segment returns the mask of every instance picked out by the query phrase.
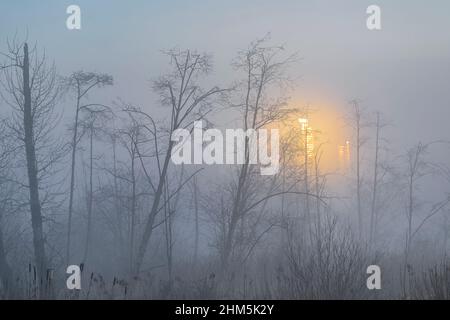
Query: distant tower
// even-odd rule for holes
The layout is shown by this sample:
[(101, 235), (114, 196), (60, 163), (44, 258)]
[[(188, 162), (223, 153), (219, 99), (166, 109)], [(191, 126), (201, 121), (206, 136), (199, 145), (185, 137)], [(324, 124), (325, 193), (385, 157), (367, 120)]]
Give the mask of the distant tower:
[(348, 140), (346, 141), (345, 152), (345, 157), (347, 165), (351, 164), (350, 163), (350, 141)]
[(343, 171), (345, 171), (349, 168), (350, 164), (351, 157), (350, 156), (350, 141), (346, 140), (344, 145), (339, 145), (338, 148), (338, 161), (339, 169)]
[(313, 131), (312, 127), (310, 127), (308, 123), (309, 123), (308, 119), (304, 118), (300, 118), (299, 120), (301, 131), (302, 140), (304, 141), (304, 144), (308, 158), (312, 158), (313, 156), (314, 150)]

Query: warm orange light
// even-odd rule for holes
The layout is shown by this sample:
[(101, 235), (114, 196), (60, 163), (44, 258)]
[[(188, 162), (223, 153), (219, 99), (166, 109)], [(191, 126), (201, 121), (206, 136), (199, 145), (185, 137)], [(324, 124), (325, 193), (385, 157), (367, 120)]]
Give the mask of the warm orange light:
[[(307, 117), (301, 111), (293, 113), (288, 117), (270, 124), (267, 128), (279, 128), (281, 153), (286, 152), (286, 165), (303, 166), (305, 161), (304, 154), (305, 146), (304, 139), (307, 127), (307, 146), (308, 162), (310, 166), (315, 166), (318, 160), (321, 172), (334, 172), (340, 168), (341, 159), (347, 162), (349, 156), (350, 142), (346, 139), (348, 135), (346, 131), (342, 116), (333, 108), (329, 106), (316, 106), (314, 110), (309, 112)], [(290, 146), (286, 151), (286, 145)]]

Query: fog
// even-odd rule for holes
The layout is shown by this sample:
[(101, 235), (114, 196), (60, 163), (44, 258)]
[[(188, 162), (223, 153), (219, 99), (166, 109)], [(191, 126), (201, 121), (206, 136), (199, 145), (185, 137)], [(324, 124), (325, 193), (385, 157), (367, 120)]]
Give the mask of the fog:
[[(411, 299), (448, 298), (448, 239), (450, 207), (450, 129), (447, 123), (450, 116), (450, 38), (449, 3), (440, 0), (431, 5), (418, 1), (380, 1), (382, 30), (370, 31), (366, 26), (368, 1), (280, 1), (214, 2), (152, 1), (76, 1), (81, 10), (81, 30), (69, 30), (66, 25), (68, 1), (0, 2), (0, 269), (0, 297), (26, 299), (225, 299), (376, 299), (380, 298)], [(177, 148), (170, 138), (176, 129), (193, 130), (193, 122), (203, 120), (206, 129), (279, 129), (279, 154), (280, 168), (275, 175), (261, 175), (260, 165), (249, 162), (249, 144), (244, 143), (245, 162), (236, 164), (175, 164), (171, 155)], [(382, 290), (367, 290), (367, 266), (379, 265), (382, 276)], [(81, 289), (70, 290), (66, 283), (69, 264), (81, 267)], [(298, 119), (307, 119), (305, 128)]]

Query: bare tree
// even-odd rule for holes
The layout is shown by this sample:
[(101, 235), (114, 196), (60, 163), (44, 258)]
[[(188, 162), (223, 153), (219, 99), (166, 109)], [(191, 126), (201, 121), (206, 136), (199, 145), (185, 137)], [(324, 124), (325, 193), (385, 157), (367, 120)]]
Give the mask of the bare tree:
[[(288, 119), (283, 119), (281, 122), (281, 126), (290, 128), (286, 134), (282, 134), (280, 138), (280, 159), (281, 191), (287, 191), (292, 182), (299, 180), (304, 176), (304, 173), (298, 165), (298, 159), (303, 151), (303, 145), (297, 142), (301, 136), (301, 126), (298, 125), (296, 116), (294, 120)], [(282, 233), (282, 246), (286, 245), (286, 235), (288, 231), (289, 222), (289, 209), (288, 194), (283, 193), (280, 200), (281, 202), (280, 214), (281, 218), (281, 224), (285, 232)]]
[(408, 192), (407, 199), (407, 233), (406, 238), (405, 261), (405, 269), (408, 262), (413, 232), (413, 220), (416, 203), (415, 202), (415, 197), (414, 193), (418, 179), (429, 173), (428, 169), (429, 169), (427, 162), (424, 158), (426, 154), (428, 146), (421, 143), (419, 143), (414, 147), (407, 151), (407, 188)]
[(374, 239), (375, 227), (375, 210), (377, 198), (378, 176), (379, 147), (380, 129), (381, 129), (380, 122), (380, 116), (379, 112), (376, 112), (376, 133), (375, 146), (374, 169), (373, 185), (372, 192), (371, 210), (370, 223), (370, 243), (372, 243)]
[[(138, 147), (144, 138), (141, 133), (141, 128), (137, 122), (132, 118), (130, 124), (125, 128), (118, 130), (119, 134), (120, 140), (129, 157), (130, 169), (129, 177), (123, 179), (131, 185), (130, 206), (129, 210), (130, 214), (129, 221), (128, 243), (129, 265), (130, 272), (133, 272), (133, 264), (135, 247), (136, 229), (137, 208), (139, 195), (137, 193), (137, 178), (138, 174), (137, 161), (139, 159), (138, 154)], [(115, 173), (114, 178), (117, 179), (117, 173)], [(116, 172), (116, 169), (113, 170)]]
[(320, 199), (324, 198), (325, 189), (327, 181), (327, 174), (322, 172), (321, 171), (321, 161), (324, 153), (323, 148), (326, 142), (317, 143), (317, 147), (315, 148), (313, 157), (314, 159), (314, 182), (316, 199), (315, 200), (316, 211), (315, 228), (315, 233), (317, 240), (318, 238), (317, 244), (321, 247), (322, 235), (322, 228), (323, 221), (322, 217), (323, 213), (322, 210), (323, 204)]
[(56, 77), (56, 71), (54, 66), (47, 66), (45, 54), (39, 57), (35, 47), (30, 51), (27, 43), (20, 44), (14, 43), (8, 43), (8, 52), (1, 55), (6, 56), (6, 63), (0, 67), (3, 72), (2, 86), (4, 90), (2, 96), (6, 103), (12, 107), (14, 112), (10, 127), (17, 135), (18, 140), (23, 144), (26, 158), (30, 209), (33, 234), (33, 241), (39, 288), (39, 297), (44, 298), (46, 294), (46, 274), (48, 267), (48, 262), (46, 253), (42, 211), (40, 195), (39, 174), (44, 170), (52, 166), (55, 160), (55, 154), (45, 155), (46, 159), (37, 157), (37, 143), (44, 141), (48, 143), (49, 134), (56, 124), (53, 111), (58, 95), (58, 85)]
[[(170, 293), (172, 289), (173, 285), (173, 259), (174, 261), (173, 252), (174, 241), (173, 230), (173, 220), (174, 216), (178, 209), (178, 205), (181, 193), (176, 191), (176, 195), (171, 202), (171, 195), (174, 193), (169, 190), (169, 181), (166, 181), (164, 191), (164, 231), (166, 243), (167, 271), (168, 269), (168, 281), (167, 292)], [(182, 188), (184, 177), (184, 165), (182, 165), (181, 171), (178, 178), (177, 189)]]
[(89, 108), (102, 106), (101, 104), (89, 103), (83, 103), (83, 101), (87, 99), (91, 90), (113, 84), (113, 80), (112, 76), (105, 74), (99, 74), (91, 72), (78, 71), (73, 73), (64, 81), (67, 89), (74, 92), (76, 97), (75, 117), (72, 130), (73, 130), (71, 161), (70, 191), (69, 196), (68, 222), (66, 252), (66, 263), (69, 264), (70, 260), (71, 238), (73, 203), (74, 196), (75, 178), (76, 152), (77, 145), (81, 138), (78, 134), (80, 112)]
[(387, 141), (383, 136), (382, 130), (387, 126), (387, 123), (383, 120), (379, 111), (376, 112), (375, 129), (375, 144), (374, 157), (373, 178), (372, 191), (370, 211), (370, 235), (369, 239), (372, 246), (375, 244), (377, 235), (378, 215), (378, 208), (379, 188), (382, 184), (385, 177), (391, 170), (380, 158), (380, 152), (386, 149), (385, 145)]
[(104, 125), (106, 120), (110, 119), (113, 115), (109, 107), (102, 105), (97, 105), (94, 107), (89, 107), (85, 108), (86, 112), (86, 117), (82, 120), (83, 131), (88, 132), (89, 148), (89, 183), (87, 195), (87, 218), (86, 239), (82, 263), (86, 264), (89, 254), (89, 249), (91, 244), (92, 226), (93, 199), (94, 197), (93, 173), (94, 161), (94, 139), (105, 132)]
[(362, 199), (362, 184), (361, 159), (361, 150), (363, 146), (367, 140), (363, 135), (363, 130), (367, 125), (364, 121), (363, 111), (358, 100), (355, 99), (349, 102), (353, 106), (352, 117), (352, 126), (355, 132), (355, 140), (356, 156), (355, 160), (356, 172), (356, 190), (357, 210), (358, 228), (358, 232), (360, 240), (362, 240), (363, 234), (363, 224)]
[[(238, 86), (237, 93), (241, 92), (241, 101), (233, 105), (240, 108), (242, 115), (242, 123), (244, 130), (261, 128), (283, 118), (292, 111), (284, 108), (286, 102), (285, 98), (271, 99), (267, 95), (272, 86), (287, 86), (291, 82), (286, 72), (289, 65), (296, 61), (296, 54), (281, 57), (284, 48), (275, 46), (266, 46), (267, 38), (265, 38), (251, 43), (249, 48), (239, 53), (234, 65), (236, 69), (244, 74), (244, 78)], [(255, 181), (257, 177), (256, 166), (250, 164), (250, 156), (249, 137), (246, 135), (244, 147), (244, 164), (239, 166), (237, 177), (231, 188), (231, 207), (227, 210), (229, 217), (225, 230), (224, 241), (221, 251), (222, 266), (226, 269), (230, 259), (236, 238), (236, 230), (239, 223), (243, 226), (245, 219), (255, 206), (265, 203), (266, 200), (284, 192), (267, 194), (259, 200), (254, 199), (257, 193), (255, 189), (260, 184)], [(304, 192), (297, 194), (308, 194)]]
[(427, 175), (436, 174), (435, 167), (427, 158), (430, 146), (437, 142), (433, 142), (426, 144), (419, 142), (418, 144), (408, 150), (406, 155), (407, 167), (405, 177), (406, 175), (407, 189), (407, 202), (406, 211), (407, 225), (406, 240), (404, 254), (403, 276), (402, 280), (403, 284), (403, 292), (406, 298), (410, 295), (410, 288), (408, 285), (408, 277), (410, 273), (410, 261), (412, 242), (415, 236), (428, 220), (434, 216), (447, 206), (450, 202), (450, 196), (447, 195), (444, 199), (432, 205), (431, 208), (425, 217), (420, 220), (416, 227), (414, 227), (415, 215), (419, 204), (416, 196), (416, 192), (420, 179)]
[(162, 105), (170, 107), (170, 123), (168, 129), (168, 140), (164, 151), (160, 150), (161, 144), (157, 131), (155, 121), (151, 115), (135, 108), (128, 108), (130, 115), (140, 114), (148, 124), (142, 126), (154, 138), (154, 150), (158, 171), (157, 183), (153, 183), (153, 178), (148, 174), (148, 170), (144, 170), (149, 183), (152, 187), (154, 194), (150, 211), (146, 219), (143, 234), (139, 244), (135, 262), (135, 271), (139, 272), (154, 228), (156, 215), (164, 208), (160, 206), (169, 169), (170, 159), (174, 143), (171, 139), (171, 133), (180, 128), (191, 128), (193, 121), (202, 119), (210, 111), (212, 101), (228, 90), (215, 87), (205, 90), (198, 84), (198, 80), (209, 72), (211, 68), (210, 56), (189, 51), (181, 51), (173, 50), (166, 53), (170, 59), (173, 71), (155, 81), (153, 88), (160, 95)]
[[(133, 125), (117, 129), (115, 122), (110, 128), (107, 128), (106, 141), (111, 151), (111, 157), (105, 160), (112, 159), (110, 164), (108, 160), (103, 163), (102, 170), (107, 173), (106, 180), (101, 189), (103, 194), (104, 199), (108, 199), (108, 204), (112, 206), (112, 211), (110, 206), (102, 206), (102, 210), (104, 214), (111, 232), (115, 245), (116, 260), (124, 263), (117, 265), (125, 269), (129, 269), (131, 256), (129, 251), (130, 245), (127, 241), (129, 239), (130, 223), (124, 213), (127, 209), (129, 211), (128, 205), (130, 197), (128, 192), (130, 183), (130, 177), (134, 174), (128, 170), (128, 159), (121, 161), (122, 147), (125, 147), (126, 151), (133, 151), (130, 144), (129, 137), (134, 135), (130, 132), (135, 130)], [(108, 181), (108, 177), (113, 180)]]
[(310, 187), (309, 174), (310, 176), (309, 167), (311, 166), (310, 159), (313, 156), (310, 149), (312, 141), (309, 140), (312, 134), (312, 131), (308, 123), (309, 109), (309, 105), (306, 109), (305, 116), (306, 123), (301, 124), (302, 128), (301, 135), (301, 141), (303, 149), (303, 163), (304, 167), (303, 169), (305, 200), (305, 213), (311, 242), (312, 240), (312, 230), (310, 202), (310, 198), (308, 195), (310, 191)]

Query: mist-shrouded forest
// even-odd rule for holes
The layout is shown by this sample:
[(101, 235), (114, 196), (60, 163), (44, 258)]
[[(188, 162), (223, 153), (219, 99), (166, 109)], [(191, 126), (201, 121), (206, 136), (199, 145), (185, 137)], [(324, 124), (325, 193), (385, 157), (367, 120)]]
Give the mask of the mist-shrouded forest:
[[(124, 92), (128, 80), (108, 71), (82, 65), (72, 71), (58, 65), (52, 55), (38, 40), (27, 36), (0, 33), (0, 256), (0, 299), (450, 299), (450, 261), (448, 257), (450, 229), (450, 135), (419, 126), (413, 131), (397, 126), (401, 121), (394, 102), (388, 109), (355, 92), (347, 100), (334, 101), (341, 108), (332, 108), (293, 98), (308, 79), (301, 71), (309, 57), (271, 34), (260, 33), (235, 50), (230, 60), (215, 59), (216, 52), (178, 47), (152, 49), (159, 62), (159, 70), (143, 70), (149, 80), (142, 86), (151, 97), (144, 102), (132, 98), (137, 89), (129, 85), (130, 92)], [(174, 163), (173, 158), (182, 144), (171, 138), (179, 129), (187, 129), (190, 134), (201, 120), (203, 132), (239, 128), (244, 130), (279, 129), (278, 170), (272, 175), (261, 174), (261, 165), (251, 162), (249, 137), (243, 137), (242, 162), (235, 164), (205, 163), (205, 152), (217, 160), (217, 150), (210, 152), (218, 137), (192, 142), (203, 149), (203, 164)], [(377, 265), (381, 273), (381, 290), (368, 290), (367, 267)], [(79, 266), (81, 273), (81, 289), (68, 289), (68, 266)], [(399, 142), (397, 131), (409, 137), (408, 142)], [(422, 109), (434, 113), (431, 102)], [(215, 144), (224, 149), (230, 141)], [(98, 56), (111, 54), (98, 49)]]

